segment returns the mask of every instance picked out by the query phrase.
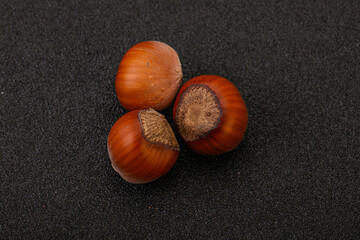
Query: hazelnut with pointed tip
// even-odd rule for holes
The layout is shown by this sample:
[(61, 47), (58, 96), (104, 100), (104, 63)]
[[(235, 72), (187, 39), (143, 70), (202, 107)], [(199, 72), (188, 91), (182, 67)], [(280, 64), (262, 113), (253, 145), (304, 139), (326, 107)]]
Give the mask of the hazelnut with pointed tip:
[(120, 63), (116, 77), (115, 86), (117, 97), (122, 106), (128, 110), (144, 109), (151, 108), (160, 111), (169, 106), (174, 99), (180, 87), (183, 75), (179, 57), (175, 50), (165, 43), (156, 41), (145, 41), (135, 45), (127, 51)]

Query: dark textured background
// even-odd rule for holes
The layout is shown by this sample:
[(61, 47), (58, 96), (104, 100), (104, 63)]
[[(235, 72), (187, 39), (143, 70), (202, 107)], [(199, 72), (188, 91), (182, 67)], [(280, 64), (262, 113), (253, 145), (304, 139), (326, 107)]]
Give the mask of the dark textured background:
[[(165, 239), (358, 239), (360, 232), (360, 155), (359, 151), (360, 41), (360, 4), (359, 0), (337, 1), (211, 1), (194, 3), (181, 1), (110, 1), (102, 3), (98, 1), (0, 1), (0, 45), (1, 193), (0, 238), (30, 238)], [(125, 52), (134, 44), (146, 40), (159, 40), (167, 43), (178, 52), (183, 66), (184, 82), (197, 75), (214, 74), (226, 77), (238, 87), (248, 107), (249, 123), (244, 141), (232, 152), (217, 157), (202, 157), (191, 152), (181, 143), (180, 157), (171, 171), (159, 180), (146, 185), (132, 185), (125, 182), (112, 170), (106, 148), (107, 135), (113, 123), (125, 112), (115, 97), (114, 81), (118, 65)], [(163, 112), (170, 121), (172, 108)]]

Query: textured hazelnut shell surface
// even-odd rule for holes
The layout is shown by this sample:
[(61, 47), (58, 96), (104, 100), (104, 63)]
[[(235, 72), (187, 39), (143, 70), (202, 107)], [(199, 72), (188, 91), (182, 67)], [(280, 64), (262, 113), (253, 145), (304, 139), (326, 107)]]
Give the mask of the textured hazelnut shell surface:
[(186, 141), (183, 139), (188, 147), (192, 150), (200, 154), (207, 155), (215, 155), (224, 153), (233, 150), (240, 143), (244, 136), (246, 131), (248, 120), (248, 114), (245, 103), (235, 85), (228, 80), (222, 77), (214, 75), (202, 75), (194, 78), (185, 83), (180, 90), (177, 96), (173, 110), (173, 117), (176, 126), (178, 124), (176, 121), (176, 114), (179, 101), (184, 91), (190, 86), (194, 84), (202, 84), (207, 86), (214, 92), (220, 103), (222, 114), (218, 127), (214, 129), (205, 136), (204, 137), (194, 141)]
[(151, 182), (157, 179), (169, 171), (176, 161), (180, 151), (160, 145), (151, 143), (144, 139), (141, 126), (138, 117), (139, 110), (135, 110), (127, 113), (117, 120), (111, 129), (108, 137), (108, 141), (107, 145), (109, 157), (111, 161), (113, 169), (118, 172), (123, 179), (131, 183), (139, 184)]
[(164, 43), (156, 41), (146, 41), (135, 45), (127, 51), (120, 63), (116, 77), (115, 86), (117, 97), (123, 107), (129, 110), (152, 108), (158, 111), (162, 110), (169, 106), (174, 99), (176, 94), (180, 87), (182, 79), (182, 71), (180, 61), (178, 55), (175, 50), (168, 45)]

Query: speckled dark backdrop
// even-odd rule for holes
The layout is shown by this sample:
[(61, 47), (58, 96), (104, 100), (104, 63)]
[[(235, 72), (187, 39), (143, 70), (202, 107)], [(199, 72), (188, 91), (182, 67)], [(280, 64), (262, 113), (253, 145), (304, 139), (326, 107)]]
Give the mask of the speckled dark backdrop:
[[(1, 192), (0, 239), (76, 239), (80, 238), (101, 239), (360, 239), (360, 159), (359, 146), (360, 50), (360, 4), (359, 0), (331, 1), (257, 1), (4, 1), (0, 2), (0, 48)], [(167, 43), (178, 52), (183, 66), (184, 82), (197, 75), (214, 74), (226, 77), (238, 87), (248, 107), (249, 123), (244, 141), (232, 152), (217, 157), (202, 157), (191, 152), (181, 143), (180, 157), (171, 171), (162, 178), (148, 185), (132, 185), (125, 182), (112, 170), (106, 148), (107, 135), (113, 123), (125, 113), (115, 96), (114, 81), (118, 65), (125, 52), (134, 44), (146, 40), (158, 40)], [(170, 122), (172, 108), (163, 112)]]

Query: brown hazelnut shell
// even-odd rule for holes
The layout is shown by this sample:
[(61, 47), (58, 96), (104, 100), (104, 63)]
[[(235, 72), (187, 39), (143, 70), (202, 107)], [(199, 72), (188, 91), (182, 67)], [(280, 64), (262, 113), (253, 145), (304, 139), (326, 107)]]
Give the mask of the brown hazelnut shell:
[(190, 149), (200, 154), (207, 155), (216, 155), (231, 151), (241, 142), (246, 132), (248, 120), (248, 112), (244, 101), (235, 85), (228, 80), (222, 77), (214, 75), (202, 75), (194, 78), (185, 83), (180, 90), (175, 101), (173, 112), (173, 118), (178, 131), (181, 123), (177, 122), (177, 114), (179, 102), (184, 92), (190, 87), (194, 85), (206, 86), (211, 89), (218, 99), (221, 110), (221, 116), (216, 128), (213, 129), (198, 139), (189, 141), (180, 133), (180, 135)]
[(115, 171), (117, 171), (123, 179), (131, 183), (139, 184), (151, 182), (157, 179), (169, 171), (176, 161), (179, 154), (179, 147), (169, 147), (162, 144), (152, 143), (146, 140), (139, 118), (139, 114), (142, 110), (136, 110), (127, 113), (117, 120), (111, 129), (108, 138), (107, 147), (110, 160)]
[(146, 41), (137, 44), (130, 48), (125, 54), (119, 65), (115, 81), (115, 86), (117, 97), (122, 106), (128, 110), (144, 109), (151, 108), (160, 111), (164, 109), (170, 105), (174, 99), (180, 87), (183, 75), (179, 58), (175, 50), (165, 43), (157, 41)]

